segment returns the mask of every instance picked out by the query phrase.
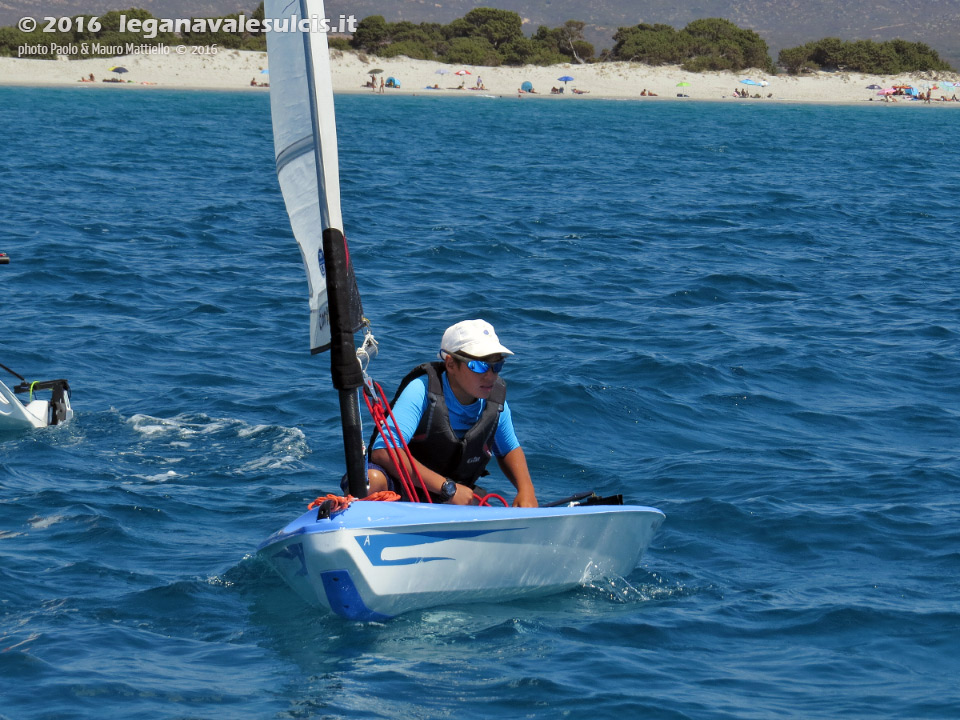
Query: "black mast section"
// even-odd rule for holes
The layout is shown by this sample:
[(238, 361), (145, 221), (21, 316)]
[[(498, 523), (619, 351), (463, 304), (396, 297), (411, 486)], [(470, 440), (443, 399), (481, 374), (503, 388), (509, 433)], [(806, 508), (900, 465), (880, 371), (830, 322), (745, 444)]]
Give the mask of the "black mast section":
[(367, 495), (367, 484), (358, 394), (358, 389), (364, 384), (362, 370), (356, 355), (354, 333), (357, 328), (351, 310), (358, 305), (356, 284), (344, 236), (338, 229), (330, 228), (323, 231), (322, 237), (331, 330), (331, 371), (334, 387), (338, 390), (349, 494), (359, 498)]

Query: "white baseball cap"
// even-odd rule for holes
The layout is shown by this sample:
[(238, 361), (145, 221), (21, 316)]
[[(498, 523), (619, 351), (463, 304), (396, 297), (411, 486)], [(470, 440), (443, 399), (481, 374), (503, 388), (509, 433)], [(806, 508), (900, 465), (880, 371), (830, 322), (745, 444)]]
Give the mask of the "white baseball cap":
[(442, 337), (440, 357), (444, 358), (444, 353), (460, 353), (477, 358), (481, 358), (497, 354), (506, 355), (513, 355), (514, 353), (501, 344), (492, 325), (480, 319), (462, 321), (448, 328)]

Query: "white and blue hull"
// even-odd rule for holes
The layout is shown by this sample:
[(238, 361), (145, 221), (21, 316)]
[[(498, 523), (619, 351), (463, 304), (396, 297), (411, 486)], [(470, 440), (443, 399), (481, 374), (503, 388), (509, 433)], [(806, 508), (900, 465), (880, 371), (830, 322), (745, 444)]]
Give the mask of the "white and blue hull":
[(525, 509), (359, 501), (332, 517), (318, 520), (316, 510), (309, 511), (264, 542), (258, 552), (305, 601), (352, 620), (381, 620), (412, 610), (446, 604), (503, 601), (564, 591), (605, 576), (626, 576), (636, 565), (665, 517), (658, 509), (638, 506), (586, 506)]

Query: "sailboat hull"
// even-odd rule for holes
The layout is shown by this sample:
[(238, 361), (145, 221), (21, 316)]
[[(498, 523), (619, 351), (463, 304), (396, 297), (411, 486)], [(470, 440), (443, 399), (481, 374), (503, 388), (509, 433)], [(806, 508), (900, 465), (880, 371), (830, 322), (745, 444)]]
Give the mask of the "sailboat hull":
[[(24, 404), (17, 397), (4, 383), (0, 381), (0, 432), (9, 432), (26, 430), (49, 426), (51, 418), (51, 404), (49, 400), (37, 399)], [(62, 423), (74, 417), (68, 394), (64, 394), (60, 401), (62, 405), (60, 409), (64, 417)]]
[(309, 511), (263, 543), (258, 552), (306, 602), (353, 620), (377, 620), (432, 606), (510, 600), (560, 592), (602, 577), (629, 574), (636, 566), (665, 516), (658, 509), (638, 506), (584, 506), (528, 509), (375, 502), (357, 502), (331, 518), (317, 519), (317, 511)]

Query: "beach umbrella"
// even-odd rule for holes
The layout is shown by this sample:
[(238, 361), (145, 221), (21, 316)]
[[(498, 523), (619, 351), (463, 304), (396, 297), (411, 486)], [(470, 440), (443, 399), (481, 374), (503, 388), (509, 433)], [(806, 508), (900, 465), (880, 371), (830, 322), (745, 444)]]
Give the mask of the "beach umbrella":
[(119, 66), (115, 66), (108, 69), (112, 72), (114, 72), (120, 74), (127, 73), (128, 71), (125, 67)]
[(570, 81), (573, 81), (574, 79), (573, 77), (566, 75), (559, 78), (558, 77), (558, 81), (561, 81), (565, 84)]
[(437, 70), (436, 69), (435, 74), (445, 75), (450, 73), (450, 71), (446, 69), (442, 68), (441, 68)]
[(749, 78), (748, 79), (744, 79), (740, 81), (743, 84), (751, 85), (755, 86), (759, 86), (762, 84), (761, 83)]
[(473, 74), (471, 72), (464, 69), (462, 69), (457, 71), (454, 74), (458, 76), (461, 76)]
[(869, 89), (878, 90), (882, 89), (881, 86), (875, 84), (871, 84), (865, 89)]
[(532, 82), (528, 81), (524, 81), (521, 85), (521, 90), (525, 91), (523, 92), (528, 92), (532, 90), (533, 88)]
[(895, 93), (897, 91), (893, 88), (884, 88), (886, 89), (882, 89), (876, 94), (879, 95), (890, 95)]
[(676, 87), (686, 87), (690, 86), (690, 83), (683, 81), (685, 82), (681, 82), (677, 83)]
[(269, 74), (269, 69), (263, 69), (260, 74)]

